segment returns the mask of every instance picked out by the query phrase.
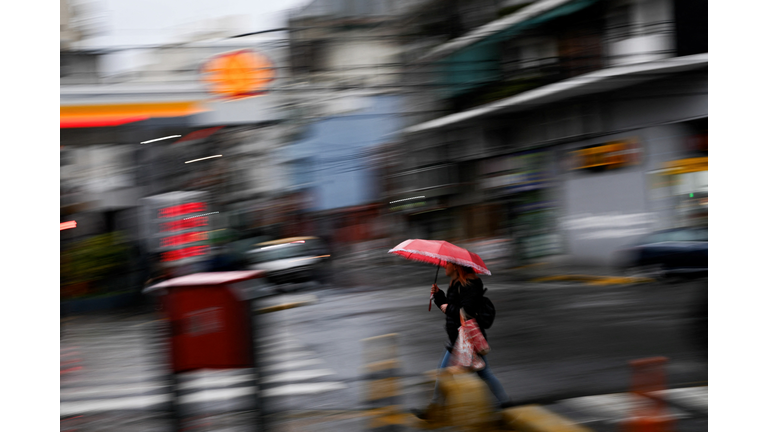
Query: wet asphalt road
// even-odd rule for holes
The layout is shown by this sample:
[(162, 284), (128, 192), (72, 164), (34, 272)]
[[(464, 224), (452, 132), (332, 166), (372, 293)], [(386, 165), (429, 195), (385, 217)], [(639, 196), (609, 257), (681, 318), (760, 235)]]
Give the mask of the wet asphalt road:
[[(707, 385), (707, 361), (704, 347), (697, 343), (695, 311), (706, 293), (706, 283), (697, 282), (644, 284), (627, 286), (592, 286), (575, 282), (537, 283), (516, 281), (514, 276), (482, 277), (497, 310), (496, 321), (488, 333), (491, 352), (487, 361), (512, 400), (521, 403), (547, 403), (569, 398), (627, 392), (631, 376), (628, 361), (655, 356), (668, 357), (667, 380), (669, 388)], [(349, 269), (336, 273), (333, 283), (323, 286), (310, 285), (287, 287), (289, 292), (258, 300), (256, 307), (285, 302), (312, 300), (301, 307), (255, 316), (259, 327), (259, 350), (263, 376), (264, 408), (270, 422), (292, 412), (364, 410), (372, 406), (364, 400), (368, 386), (363, 368), (365, 355), (363, 339), (396, 333), (397, 347), (392, 354), (398, 361), (402, 390), (397, 402), (405, 408), (425, 406), (433, 389), (423, 373), (436, 369), (445, 349), (444, 315), (435, 307), (428, 311), (429, 288), (436, 274), (433, 267), (409, 264)], [(131, 366), (145, 375), (139, 379), (142, 385), (164, 386), (163, 324), (152, 314), (77, 319), (86, 323), (78, 333), (63, 340), (62, 355), (70, 348), (83, 351), (86, 368), (63, 380), (63, 396), (69, 398), (99, 377), (99, 385), (130, 378)], [(202, 402), (189, 405), (192, 414), (246, 410), (253, 397), (236, 386), (249, 384), (236, 373), (212, 378), (234, 383), (222, 389), (224, 399), (215, 400), (216, 390)], [(140, 411), (147, 417), (145, 430), (168, 430), (168, 420), (153, 414), (169, 408), (161, 402)], [(106, 422), (123, 411), (117, 409), (111, 413), (91, 414), (76, 420), (92, 426), (91, 419), (103, 417)], [(100, 362), (102, 340), (111, 341), (107, 360)], [(143, 392), (143, 399), (152, 395), (160, 400), (167, 387)], [(437, 283), (442, 288), (447, 287), (447, 279), (441, 271)], [(110, 391), (124, 392), (124, 385), (115, 382)], [(142, 416), (126, 415), (136, 421)], [(62, 422), (63, 431), (70, 423)], [(85, 427), (71, 430), (92, 430)]]
[[(590, 286), (576, 282), (547, 283), (511, 282), (491, 277), (483, 278), (497, 310), (496, 322), (487, 333), (492, 352), (488, 358), (490, 366), (512, 400), (520, 402), (544, 402), (579, 396), (625, 392), (629, 390), (631, 374), (628, 362), (636, 359), (659, 356), (668, 357), (667, 378), (669, 387), (683, 387), (706, 384), (707, 378), (706, 352), (697, 344), (694, 314), (697, 301), (707, 286), (696, 282), (646, 284), (627, 286)], [(268, 317), (269, 327), (287, 332), (317, 353), (347, 382), (359, 382), (363, 355), (361, 339), (392, 333), (397, 333), (400, 372), (407, 382), (419, 383), (421, 374), (437, 367), (441, 358), (445, 339), (444, 316), (435, 306), (428, 312), (428, 290), (435, 273), (418, 270), (416, 277), (390, 276), (370, 270), (371, 282), (347, 287), (312, 290), (318, 301), (312, 305), (276, 313)], [(318, 402), (323, 408), (346, 408), (359, 403), (361, 395), (359, 385), (352, 390)], [(413, 385), (403, 396), (403, 403), (419, 406), (427, 401), (429, 387)], [(311, 408), (312, 402), (297, 399), (295, 403), (277, 404), (281, 408)], [(438, 279), (438, 285), (445, 289), (447, 280), (443, 274)], [(422, 286), (413, 285), (413, 279), (427, 278)]]

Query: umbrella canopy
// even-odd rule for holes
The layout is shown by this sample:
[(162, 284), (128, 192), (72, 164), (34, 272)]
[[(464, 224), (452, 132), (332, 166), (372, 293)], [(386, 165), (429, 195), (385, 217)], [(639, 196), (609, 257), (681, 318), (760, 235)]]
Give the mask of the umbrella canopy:
[(435, 240), (410, 239), (401, 243), (387, 252), (398, 255), (410, 260), (419, 261), (445, 267), (448, 262), (466, 267), (470, 267), (474, 269), (476, 273), (491, 275), (491, 273), (480, 257), (474, 253), (445, 241)]

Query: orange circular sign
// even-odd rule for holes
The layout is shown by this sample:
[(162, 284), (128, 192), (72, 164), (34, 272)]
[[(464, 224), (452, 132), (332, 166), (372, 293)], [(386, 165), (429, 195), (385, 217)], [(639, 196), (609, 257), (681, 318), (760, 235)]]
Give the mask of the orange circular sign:
[(211, 58), (202, 68), (203, 80), (209, 84), (211, 93), (227, 98), (238, 98), (255, 96), (265, 93), (267, 85), (276, 78), (275, 67), (268, 57), (262, 54), (246, 49), (223, 54)]

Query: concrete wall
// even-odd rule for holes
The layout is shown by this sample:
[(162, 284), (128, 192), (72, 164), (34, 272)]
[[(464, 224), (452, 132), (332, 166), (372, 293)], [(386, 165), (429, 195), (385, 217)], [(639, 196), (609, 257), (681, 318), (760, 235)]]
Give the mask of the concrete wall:
[[(564, 242), (564, 252), (572, 257), (575, 263), (594, 264), (609, 264), (612, 252), (633, 239), (651, 231), (656, 217), (650, 213), (646, 200), (646, 190), (643, 165), (638, 166), (621, 168), (611, 171), (597, 173), (581, 170), (563, 173), (560, 177), (562, 184), (561, 189), (560, 210), (562, 215), (559, 228)], [(573, 150), (583, 145), (598, 144), (608, 141), (603, 139), (582, 141), (565, 147), (565, 151)], [(623, 135), (615, 135), (609, 139), (633, 138)]]
[[(350, 36), (348, 42), (342, 44), (334, 43), (333, 49), (326, 60), (329, 69), (335, 71), (334, 76), (342, 82), (349, 79), (351, 83), (359, 83), (359, 85), (376, 85), (393, 84), (398, 82), (401, 78), (396, 69), (388, 65), (396, 64), (399, 60), (399, 49), (393, 44), (372, 41), (369, 39), (355, 40), (354, 36)], [(365, 38), (371, 38), (366, 33)]]
[[(643, 157), (639, 165), (600, 173), (560, 170), (560, 185), (561, 218), (559, 227), (564, 241), (565, 251), (575, 263), (609, 265), (613, 263), (613, 252), (652, 231), (673, 227), (676, 223), (672, 191), (654, 187), (653, 172), (660, 169), (665, 162), (685, 157), (684, 141), (694, 132), (684, 123), (663, 124), (695, 117), (707, 115), (707, 94), (695, 91), (702, 83), (701, 74), (684, 83), (677, 79), (656, 83), (612, 95), (606, 102), (610, 116), (605, 123), (616, 129), (631, 129), (624, 132), (567, 144), (558, 148), (559, 158), (565, 158), (568, 151), (587, 145), (603, 143), (614, 140), (634, 139), (641, 145)], [(653, 126), (635, 129), (631, 128), (649, 124)], [(669, 92), (676, 87), (679, 92)], [(662, 97), (668, 91), (670, 96)]]

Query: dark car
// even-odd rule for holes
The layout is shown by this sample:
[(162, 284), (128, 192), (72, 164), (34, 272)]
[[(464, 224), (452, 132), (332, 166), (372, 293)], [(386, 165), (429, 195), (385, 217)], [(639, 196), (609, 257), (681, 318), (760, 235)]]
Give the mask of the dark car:
[(633, 244), (616, 252), (618, 264), (628, 276), (652, 277), (658, 279), (663, 279), (671, 277), (679, 277), (692, 278), (707, 277), (708, 267), (708, 227), (685, 227), (658, 231), (645, 236)]
[(276, 284), (313, 281), (327, 283), (330, 274), (329, 261), (330, 255), (327, 246), (324, 241), (316, 237), (292, 237), (255, 244), (255, 248), (249, 251), (250, 269), (265, 271), (269, 281)]

